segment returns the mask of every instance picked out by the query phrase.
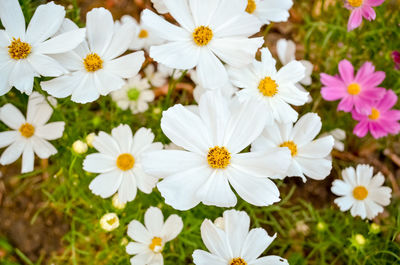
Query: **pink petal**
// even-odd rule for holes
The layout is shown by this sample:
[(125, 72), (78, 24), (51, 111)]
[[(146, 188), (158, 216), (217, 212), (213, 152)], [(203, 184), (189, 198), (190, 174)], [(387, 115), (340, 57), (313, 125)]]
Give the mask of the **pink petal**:
[(371, 88), (367, 88), (362, 91), (363, 92), (359, 94), (359, 97), (363, 100), (373, 103), (379, 101), (384, 97), (386, 93), (386, 89), (385, 88), (377, 87), (373, 87)]
[(355, 110), (359, 113), (363, 115), (368, 115), (371, 113), (371, 109), (372, 101), (368, 98), (364, 98), (360, 96), (353, 96), (353, 100), (355, 108)]
[(334, 101), (342, 98), (346, 96), (346, 93), (344, 89), (343, 88), (335, 87), (322, 87), (321, 92), (322, 98), (328, 101)]
[(336, 109), (341, 110), (347, 112), (351, 112), (353, 108), (354, 104), (353, 99), (351, 96), (347, 96), (342, 99), (338, 105), (338, 108)]
[(368, 132), (368, 122), (364, 121), (362, 121), (356, 125), (353, 131), (353, 133), (357, 136), (361, 138), (365, 136)]
[(342, 79), (338, 76), (333, 76), (323, 73), (320, 74), (320, 79), (322, 84), (328, 87), (345, 87), (345, 84), (344, 84)]
[(382, 4), (385, 0), (364, 0), (366, 1), (365, 5), (374, 6), (378, 6)]
[(353, 82), (354, 82), (354, 69), (352, 65), (348, 60), (345, 59), (339, 62), (339, 72), (341, 77), (346, 85), (348, 85)]
[(385, 114), (383, 114), (385, 119), (389, 120), (396, 121), (400, 120), (400, 110), (390, 110), (385, 112), (383, 113)]
[(381, 126), (381, 127), (385, 128), (385, 131), (390, 133), (392, 134), (396, 134), (398, 133), (400, 129), (400, 125), (397, 121), (388, 119), (385, 119), (383, 116), (381, 119), (380, 117), (379, 123)]
[(367, 5), (362, 8), (362, 14), (364, 18), (370, 21), (375, 19), (376, 18), (376, 14), (373, 8)]
[(351, 14), (348, 23), (348, 31), (350, 31), (360, 26), (360, 25), (362, 21), (362, 9), (360, 8), (356, 8), (358, 9), (354, 9)]
[(369, 129), (372, 136), (376, 139), (386, 136), (387, 136), (388, 132), (381, 126), (379, 122), (370, 122), (369, 125)]
[(370, 62), (365, 62), (358, 71), (355, 78), (355, 81), (358, 83), (362, 82), (365, 79), (369, 77), (369, 75), (374, 73), (375, 69), (374, 65)]
[(388, 90), (384, 96), (379, 102), (377, 106), (377, 107), (381, 112), (386, 111), (392, 108), (396, 103), (398, 98), (396, 94), (391, 90)]
[[(360, 121), (367, 120), (368, 118), (368, 116), (364, 114), (359, 112), (355, 109), (351, 112), (352, 114), (352, 118), (355, 120)], [(371, 109), (368, 111), (371, 112)]]

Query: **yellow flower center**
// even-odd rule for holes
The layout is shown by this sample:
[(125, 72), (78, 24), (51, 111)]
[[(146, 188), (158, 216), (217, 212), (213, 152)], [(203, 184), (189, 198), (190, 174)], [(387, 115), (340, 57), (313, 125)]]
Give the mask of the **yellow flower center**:
[(276, 82), (272, 79), (269, 77), (265, 77), (265, 78), (261, 80), (258, 86), (259, 91), (265, 96), (268, 97), (272, 97), (277, 94), (278, 90), (278, 86)]
[(371, 113), (368, 117), (370, 120), (375, 120), (379, 119), (380, 115), (380, 113), (376, 108), (372, 108)]
[(149, 35), (148, 31), (143, 29), (142, 29), (138, 35), (139, 38), (147, 38)]
[(116, 216), (112, 218), (107, 220), (106, 222), (111, 226), (115, 224), (118, 220), (118, 219)]
[(243, 259), (239, 257), (238, 258), (234, 258), (230, 261), (229, 265), (247, 265), (247, 262)]
[(217, 169), (225, 169), (230, 163), (231, 156), (228, 150), (224, 147), (215, 146), (215, 147), (209, 149), (208, 155), (207, 156), (207, 160), (210, 167)]
[(363, 186), (358, 186), (354, 188), (353, 193), (353, 197), (358, 200), (364, 200), (368, 195), (368, 190)]
[(287, 141), (285, 142), (281, 144), (280, 143), (280, 147), (285, 147), (289, 148), (289, 149), (291, 152), (292, 157), (293, 157), (297, 155), (297, 145), (292, 141)]
[(350, 84), (347, 88), (347, 92), (351, 95), (358, 95), (360, 93), (361, 89), (360, 85), (356, 83), (354, 83)]
[(360, 7), (362, 5), (363, 1), (364, 0), (348, 0), (349, 5), (353, 7)]
[(158, 253), (162, 251), (162, 239), (158, 237), (154, 237), (152, 240), (151, 245), (150, 243), (149, 247), (153, 252), (157, 252)]
[(16, 39), (14, 37), (11, 43), (8, 47), (9, 56), (13, 59), (16, 60), (24, 59), (28, 57), (28, 56), (31, 52), (31, 48), (30, 44), (26, 43), (21, 41), (20, 38)]
[(248, 0), (248, 3), (245, 11), (249, 13), (250, 14), (251, 14), (255, 11), (256, 7), (256, 5), (255, 0)]
[(126, 153), (119, 155), (116, 162), (118, 168), (124, 171), (126, 171), (132, 169), (135, 163), (135, 161), (134, 157), (130, 154), (129, 153)]
[(209, 27), (205, 26), (201, 26), (196, 28), (192, 35), (193, 35), (194, 42), (199, 46), (204, 46), (206, 45), (212, 40), (213, 36), (213, 32)]
[(22, 136), (26, 137), (24, 138), (29, 138), (33, 136), (35, 131), (35, 127), (32, 125), (28, 123), (24, 123), (24, 125), (23, 123), (19, 129), (20, 132)]
[(92, 54), (88, 54), (84, 60), (84, 64), (85, 68), (88, 72), (94, 72), (98, 70), (103, 68), (103, 61), (99, 55), (95, 53), (90, 53)]

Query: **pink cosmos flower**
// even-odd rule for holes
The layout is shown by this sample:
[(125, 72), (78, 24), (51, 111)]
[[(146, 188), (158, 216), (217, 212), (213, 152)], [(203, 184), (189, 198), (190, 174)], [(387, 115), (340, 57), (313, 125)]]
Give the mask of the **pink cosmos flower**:
[(395, 64), (395, 68), (396, 70), (400, 70), (400, 52), (398, 51), (393, 51), (392, 53), (392, 57)]
[(367, 20), (371, 21), (375, 19), (376, 18), (376, 14), (373, 8), (372, 7), (378, 6), (382, 4), (385, 0), (347, 0), (345, 6), (348, 9), (352, 11), (348, 22), (348, 31), (350, 31), (360, 26), (362, 21), (363, 16)]
[(398, 134), (400, 131), (400, 110), (393, 110), (392, 108), (396, 103), (398, 99), (396, 95), (392, 90), (388, 90), (382, 99), (376, 102), (371, 107), (370, 111), (371, 115), (366, 115), (358, 113), (355, 109), (352, 113), (352, 118), (360, 122), (354, 127), (354, 134), (361, 138), (365, 136), (369, 131), (374, 138), (379, 138), (385, 136), (389, 134)]
[(381, 99), (385, 93), (385, 88), (376, 87), (385, 79), (385, 73), (381, 71), (375, 72), (375, 66), (370, 62), (365, 62), (354, 77), (354, 69), (351, 63), (347, 60), (342, 60), (339, 64), (339, 71), (340, 75), (331, 76), (321, 72), (321, 82), (324, 86), (321, 90), (322, 97), (328, 101), (333, 101), (341, 99), (337, 109), (347, 112), (351, 112), (355, 108), (358, 112), (363, 113), (376, 101)]

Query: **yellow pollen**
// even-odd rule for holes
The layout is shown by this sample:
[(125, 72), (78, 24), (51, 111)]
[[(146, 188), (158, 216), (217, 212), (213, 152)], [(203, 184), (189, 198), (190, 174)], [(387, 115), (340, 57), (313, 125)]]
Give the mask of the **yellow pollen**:
[(118, 219), (115, 217), (106, 221), (110, 226), (111, 226), (116, 223)]
[(33, 136), (35, 131), (35, 127), (32, 125), (28, 123), (24, 123), (24, 125), (23, 123), (19, 129), (20, 132), (22, 136), (26, 137), (24, 138), (29, 138)]
[(353, 7), (360, 7), (362, 5), (363, 1), (364, 0), (348, 0), (349, 5)]
[(28, 56), (31, 52), (31, 48), (30, 44), (26, 43), (21, 41), (20, 38), (16, 39), (14, 37), (11, 43), (8, 47), (9, 56), (13, 59), (16, 60), (24, 59), (28, 57)]
[(194, 42), (199, 46), (204, 46), (206, 45), (212, 40), (213, 36), (213, 32), (209, 27), (205, 26), (201, 26), (196, 28), (192, 35), (193, 35)]
[(142, 29), (139, 34), (138, 37), (141, 38), (147, 38), (149, 35), (148, 31), (143, 29)]
[(292, 141), (287, 141), (280, 144), (280, 147), (285, 147), (289, 148), (289, 149), (291, 152), (292, 157), (296, 156), (297, 154), (297, 145)]
[(154, 237), (152, 240), (151, 245), (150, 243), (149, 247), (153, 252), (161, 252), (162, 250), (162, 239), (158, 237)]
[(261, 93), (265, 96), (268, 97), (272, 97), (277, 94), (278, 90), (278, 86), (276, 82), (272, 79), (270, 77), (266, 77), (260, 81), (258, 88)]
[(231, 156), (228, 150), (224, 147), (215, 146), (215, 147), (209, 149), (208, 155), (207, 156), (207, 160), (210, 167), (217, 169), (225, 169), (230, 163)]
[(230, 261), (229, 265), (247, 265), (247, 262), (243, 259), (239, 257), (238, 258), (234, 258)]
[(249, 13), (250, 14), (252, 14), (256, 9), (256, 5), (255, 0), (248, 0), (248, 3), (245, 11)]
[(124, 171), (126, 171), (132, 169), (135, 163), (135, 161), (134, 157), (130, 154), (129, 153), (126, 153), (119, 155), (116, 162), (118, 168)]
[(98, 54), (94, 53), (90, 53), (92, 54), (88, 54), (84, 60), (84, 64), (85, 68), (88, 72), (94, 72), (98, 70), (103, 68), (103, 61)]
[(361, 90), (361, 86), (360, 85), (356, 83), (354, 83), (350, 84), (347, 88), (347, 92), (351, 95), (357, 95), (359, 94)]
[(368, 190), (363, 186), (358, 186), (354, 188), (353, 193), (353, 197), (358, 200), (364, 200), (368, 195)]
[(379, 119), (380, 115), (379, 109), (378, 111), (376, 108), (372, 108), (371, 113), (368, 117), (370, 120), (375, 120)]

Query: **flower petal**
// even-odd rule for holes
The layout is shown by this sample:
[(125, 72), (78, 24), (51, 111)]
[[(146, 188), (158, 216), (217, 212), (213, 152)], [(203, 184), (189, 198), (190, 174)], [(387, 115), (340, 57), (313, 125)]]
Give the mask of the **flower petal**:
[(26, 122), (25, 118), (19, 110), (13, 105), (9, 103), (8, 103), (1, 108), (0, 109), (0, 120), (12, 129), (17, 130), (19, 130), (20, 126)]
[(7, 165), (12, 163), (16, 161), (21, 155), (25, 147), (26, 143), (27, 142), (21, 139), (14, 142), (3, 152), (0, 158), (0, 164), (3, 165)]
[(93, 154), (89, 154), (85, 159), (83, 162), (83, 169), (88, 172), (95, 173), (102, 173), (109, 172), (115, 169), (116, 170), (117, 169), (116, 164), (116, 159), (108, 155), (107, 155), (100, 153), (95, 153)]
[(144, 57), (144, 53), (143, 51), (139, 51), (137, 52), (131, 53), (108, 62), (107, 63), (104, 67), (104, 70), (109, 71), (114, 74), (120, 77), (125, 78), (131, 78), (138, 74), (140, 70), (145, 59)]
[(115, 170), (109, 172), (103, 173), (99, 175), (94, 179), (90, 182), (89, 188), (92, 192), (93, 194), (98, 195), (103, 198), (107, 198), (111, 196), (115, 193), (116, 193), (122, 181), (123, 173), (119, 171)]
[(2, 24), (8, 33), (12, 36), (16, 38), (23, 38), (24, 40), (25, 34), (25, 19), (20, 6), (18, 0), (0, 0), (0, 17)]
[(183, 225), (182, 218), (177, 215), (173, 214), (174, 215), (169, 216), (162, 227), (161, 234), (163, 236), (163, 240), (166, 242), (170, 241), (177, 237), (180, 232), (182, 231), (183, 227)]
[(35, 131), (35, 135), (41, 138), (43, 138), (47, 140), (53, 140), (61, 138), (63, 134), (65, 125), (65, 122), (53, 122), (43, 126), (37, 127)]

